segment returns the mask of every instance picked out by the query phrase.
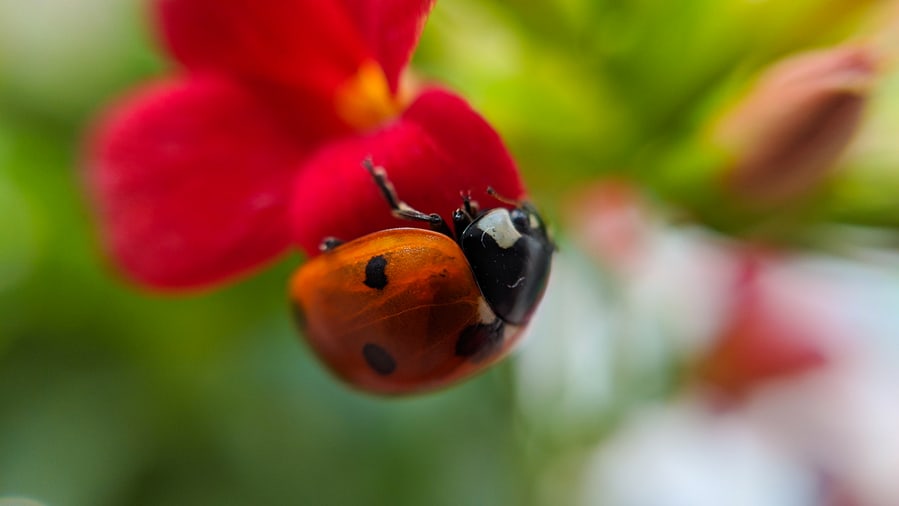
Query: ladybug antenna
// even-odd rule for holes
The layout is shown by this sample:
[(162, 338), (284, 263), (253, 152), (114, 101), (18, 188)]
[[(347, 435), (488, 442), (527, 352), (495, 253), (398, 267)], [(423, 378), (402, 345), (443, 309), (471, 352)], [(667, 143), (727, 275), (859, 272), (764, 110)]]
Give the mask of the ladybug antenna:
[(392, 210), (392, 214), (398, 218), (414, 221), (423, 221), (429, 223), (431, 229), (451, 236), (449, 229), (442, 217), (436, 213), (427, 214), (419, 211), (413, 208), (398, 198), (394, 187), (388, 178), (385, 169), (379, 166), (375, 166), (371, 157), (370, 155), (361, 162), (364, 169), (369, 172), (375, 183)]
[(521, 207), (521, 201), (517, 200), (510, 199), (499, 194), (496, 191), (492, 186), (488, 186), (486, 190), (487, 194), (499, 201), (517, 207)]

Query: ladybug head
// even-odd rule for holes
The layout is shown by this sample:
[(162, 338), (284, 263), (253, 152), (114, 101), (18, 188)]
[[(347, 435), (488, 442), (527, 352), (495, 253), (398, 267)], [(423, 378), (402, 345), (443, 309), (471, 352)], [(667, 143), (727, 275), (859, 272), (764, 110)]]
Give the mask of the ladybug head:
[(522, 203), (513, 209), (495, 208), (479, 214), (459, 235), (459, 244), (471, 267), (477, 282), (487, 302), (499, 317), (510, 324), (523, 325), (527, 322), (542, 297), (549, 275), (551, 259), (555, 248), (548, 234), (542, 218), (530, 204)]

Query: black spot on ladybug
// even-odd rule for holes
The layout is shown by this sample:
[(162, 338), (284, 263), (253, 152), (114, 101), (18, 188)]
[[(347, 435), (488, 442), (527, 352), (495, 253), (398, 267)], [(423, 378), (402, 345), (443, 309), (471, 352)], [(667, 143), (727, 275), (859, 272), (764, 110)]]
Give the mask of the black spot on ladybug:
[(366, 343), (362, 349), (362, 353), (368, 365), (377, 373), (385, 376), (393, 373), (396, 368), (396, 362), (390, 353), (381, 346), (371, 343)]
[(455, 347), (455, 354), (462, 357), (471, 358), (476, 361), (484, 358), (498, 348), (502, 341), (505, 323), (500, 319), (496, 318), (493, 323), (487, 324), (480, 323), (466, 327), (460, 334)]
[(371, 288), (380, 290), (386, 287), (388, 280), (385, 271), (387, 263), (386, 259), (383, 256), (379, 255), (371, 258), (368, 262), (365, 269), (365, 277), (364, 284)]

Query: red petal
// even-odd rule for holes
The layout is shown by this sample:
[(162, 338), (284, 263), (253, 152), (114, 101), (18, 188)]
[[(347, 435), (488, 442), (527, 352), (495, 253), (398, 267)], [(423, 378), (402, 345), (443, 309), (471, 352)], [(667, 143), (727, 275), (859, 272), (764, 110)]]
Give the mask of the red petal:
[(315, 254), (322, 239), (328, 236), (349, 240), (383, 228), (424, 225), (392, 218), (389, 207), (361, 163), (367, 157), (372, 157), (375, 164), (385, 168), (401, 199), (422, 212), (437, 212), (448, 220), (461, 203), (460, 192), (467, 191), (485, 208), (503, 205), (485, 193), (490, 185), (503, 195), (514, 200), (523, 197), (524, 189), (515, 165), (497, 133), (461, 99), (444, 91), (432, 90), (422, 94), (398, 121), (376, 133), (332, 144), (306, 163), (297, 181), (291, 209), (293, 235), (298, 244), (310, 254)]
[(406, 66), (417, 43), (428, 14), (435, 0), (342, 0), (348, 13), (354, 20), (368, 46), (384, 70), (391, 90), (396, 92), (400, 74)]
[(212, 70), (228, 72), (268, 85), (274, 84), (329, 95), (340, 85), (356, 73), (361, 63), (375, 56), (339, 2), (317, 0), (156, 0), (163, 35), (173, 55), (184, 65), (193, 70)]
[(118, 263), (137, 281), (159, 288), (193, 287), (229, 278), (277, 255), (289, 245), (285, 207), (302, 150), (251, 95), (233, 83), (208, 76), (187, 81), (161, 84), (143, 91), (112, 110), (100, 126), (91, 148), (88, 180), (94, 195), (107, 244)]

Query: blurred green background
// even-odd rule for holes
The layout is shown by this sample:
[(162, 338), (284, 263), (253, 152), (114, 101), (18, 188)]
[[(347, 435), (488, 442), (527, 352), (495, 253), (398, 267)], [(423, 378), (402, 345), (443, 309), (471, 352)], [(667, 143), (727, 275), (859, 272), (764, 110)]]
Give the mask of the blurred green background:
[[(712, 155), (700, 141), (706, 124), (766, 65), (787, 54), (876, 33), (890, 2), (802, 0), (790, 2), (729, 0), (567, 0), (555, 2), (458, 0), (438, 2), (412, 64), (417, 72), (461, 91), (501, 132), (521, 166), (536, 202), (552, 217), (563, 246), (554, 283), (523, 350), (482, 376), (450, 390), (410, 399), (378, 399), (349, 390), (326, 373), (290, 325), (284, 282), (301, 259), (294, 254), (240, 283), (208, 293), (175, 297), (152, 294), (124, 280), (101, 253), (81, 179), (80, 152), (86, 126), (107, 101), (132, 85), (165, 72), (169, 64), (156, 45), (144, 4), (136, 0), (0, 0), (0, 506), (26, 496), (47, 505), (346, 504), (440, 505), (531, 504), (715, 504), (706, 502), (635, 502), (591, 492), (591, 483), (614, 479), (626, 491), (629, 479), (605, 472), (594, 481), (588, 462), (646, 406), (674, 404), (684, 387), (683, 363), (690, 350), (671, 335), (708, 333), (679, 298), (713, 313), (714, 296), (703, 297), (702, 276), (690, 278), (699, 294), (691, 298), (662, 275), (639, 287), (656, 303), (633, 302), (625, 282), (583, 248), (565, 207), (575, 190), (612, 174), (635, 183), (659, 209), (659, 223), (676, 242), (713, 229), (737, 237), (774, 216), (786, 224), (789, 251), (826, 256), (835, 267), (813, 269), (811, 277), (849, 286), (871, 336), (894, 337), (898, 294), (895, 226), (899, 224), (899, 143), (899, 78), (885, 72), (845, 165), (809, 203), (723, 217), (709, 199), (710, 175), (678, 172), (686, 159), (699, 168)], [(802, 490), (765, 504), (824, 504), (825, 491), (801, 478), (771, 490)], [(694, 249), (657, 260), (658, 273), (680, 270)], [(899, 496), (870, 495), (888, 501), (852, 504), (899, 504)], [(684, 328), (668, 323), (669, 312), (689, 322)]]

